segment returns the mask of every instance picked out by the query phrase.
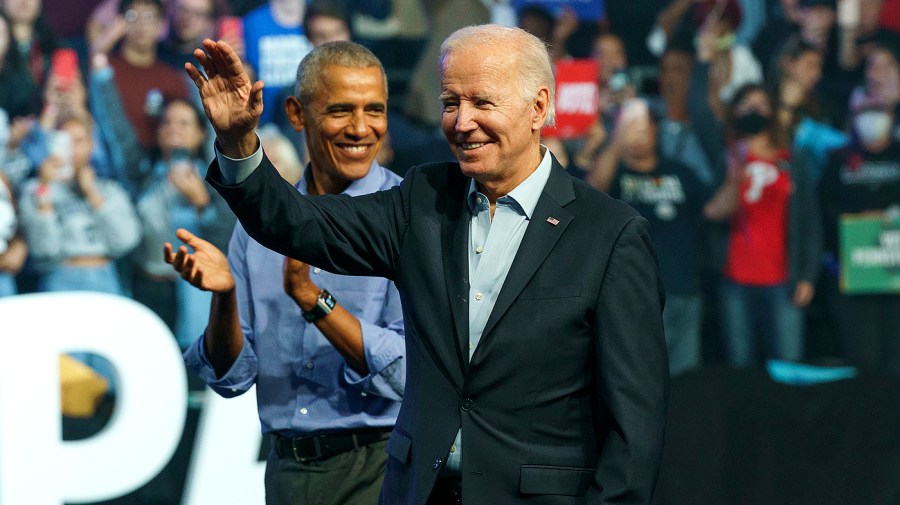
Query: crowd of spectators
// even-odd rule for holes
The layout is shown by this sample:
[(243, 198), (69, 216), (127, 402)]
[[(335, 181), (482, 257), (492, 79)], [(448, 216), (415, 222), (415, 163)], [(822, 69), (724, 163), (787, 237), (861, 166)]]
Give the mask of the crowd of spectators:
[[(390, 88), (389, 135), (378, 162), (402, 175), (410, 165), (452, 157), (440, 133), (438, 45), (449, 33), (464, 25), (489, 22), (516, 23), (548, 42), (555, 60), (592, 59), (598, 64), (596, 122), (577, 138), (544, 138), (545, 143), (570, 172), (636, 207), (651, 223), (668, 299), (664, 316), (673, 375), (715, 362), (755, 367), (767, 359), (798, 361), (828, 358), (869, 370), (900, 375), (900, 292), (849, 293), (841, 283), (841, 227), (848, 215), (882, 216), (888, 228), (900, 226), (900, 0), (671, 0), (598, 2), (599, 21), (582, 19), (570, 8), (545, 7), (557, 2), (462, 0), (0, 0), (0, 296), (52, 290), (94, 290), (127, 295), (153, 309), (172, 329), (183, 349), (205, 328), (209, 297), (179, 281), (161, 258), (163, 242), (177, 243), (174, 230), (184, 227), (225, 250), (235, 217), (203, 179), (214, 140), (183, 66), (204, 37), (226, 39), (265, 86), (262, 137), (270, 156), (299, 174), (308, 159), (302, 138), (293, 132), (282, 109), (292, 90), (298, 61), (316, 44), (351, 38), (371, 48), (385, 62)], [(103, 363), (89, 363), (104, 374)]]

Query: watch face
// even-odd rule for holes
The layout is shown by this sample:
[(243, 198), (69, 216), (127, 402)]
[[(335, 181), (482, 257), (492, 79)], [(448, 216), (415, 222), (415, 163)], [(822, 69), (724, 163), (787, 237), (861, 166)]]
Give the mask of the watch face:
[(313, 322), (331, 313), (336, 303), (335, 299), (328, 291), (323, 289), (320, 293), (315, 306), (308, 312), (303, 312), (302, 314), (305, 320), (309, 322)]
[(331, 312), (336, 302), (334, 297), (328, 291), (323, 289), (320, 294), (317, 303), (325, 312), (326, 314)]

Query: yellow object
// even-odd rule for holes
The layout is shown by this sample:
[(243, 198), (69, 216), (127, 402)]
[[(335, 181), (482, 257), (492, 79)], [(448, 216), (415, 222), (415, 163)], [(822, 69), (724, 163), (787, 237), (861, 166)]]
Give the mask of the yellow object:
[(69, 417), (93, 417), (101, 401), (109, 386), (107, 380), (88, 366), (69, 356), (62, 354), (60, 359), (61, 405), (63, 415)]

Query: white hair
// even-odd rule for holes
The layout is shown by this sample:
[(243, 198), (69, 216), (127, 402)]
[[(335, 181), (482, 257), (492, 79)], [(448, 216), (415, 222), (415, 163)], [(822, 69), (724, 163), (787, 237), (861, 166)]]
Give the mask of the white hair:
[(555, 121), (555, 81), (552, 60), (545, 44), (537, 37), (520, 28), (514, 28), (493, 24), (483, 24), (464, 27), (452, 33), (440, 46), (440, 60), (442, 68), (448, 55), (458, 48), (472, 49), (503, 45), (516, 49), (509, 53), (517, 58), (515, 67), (520, 73), (520, 96), (527, 102), (534, 100), (540, 88), (546, 86), (549, 90), (549, 104), (545, 125), (553, 125)]

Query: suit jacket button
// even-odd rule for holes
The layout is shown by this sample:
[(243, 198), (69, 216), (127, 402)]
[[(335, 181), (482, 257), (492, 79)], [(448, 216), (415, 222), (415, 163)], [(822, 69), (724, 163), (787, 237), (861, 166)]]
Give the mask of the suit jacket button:
[(434, 470), (438, 470), (440, 467), (442, 462), (443, 461), (439, 458), (435, 460), (433, 464), (433, 468)]
[(461, 407), (464, 411), (468, 412), (469, 411), (473, 408), (474, 404), (473, 400), (469, 398), (465, 398), (461, 403)]

